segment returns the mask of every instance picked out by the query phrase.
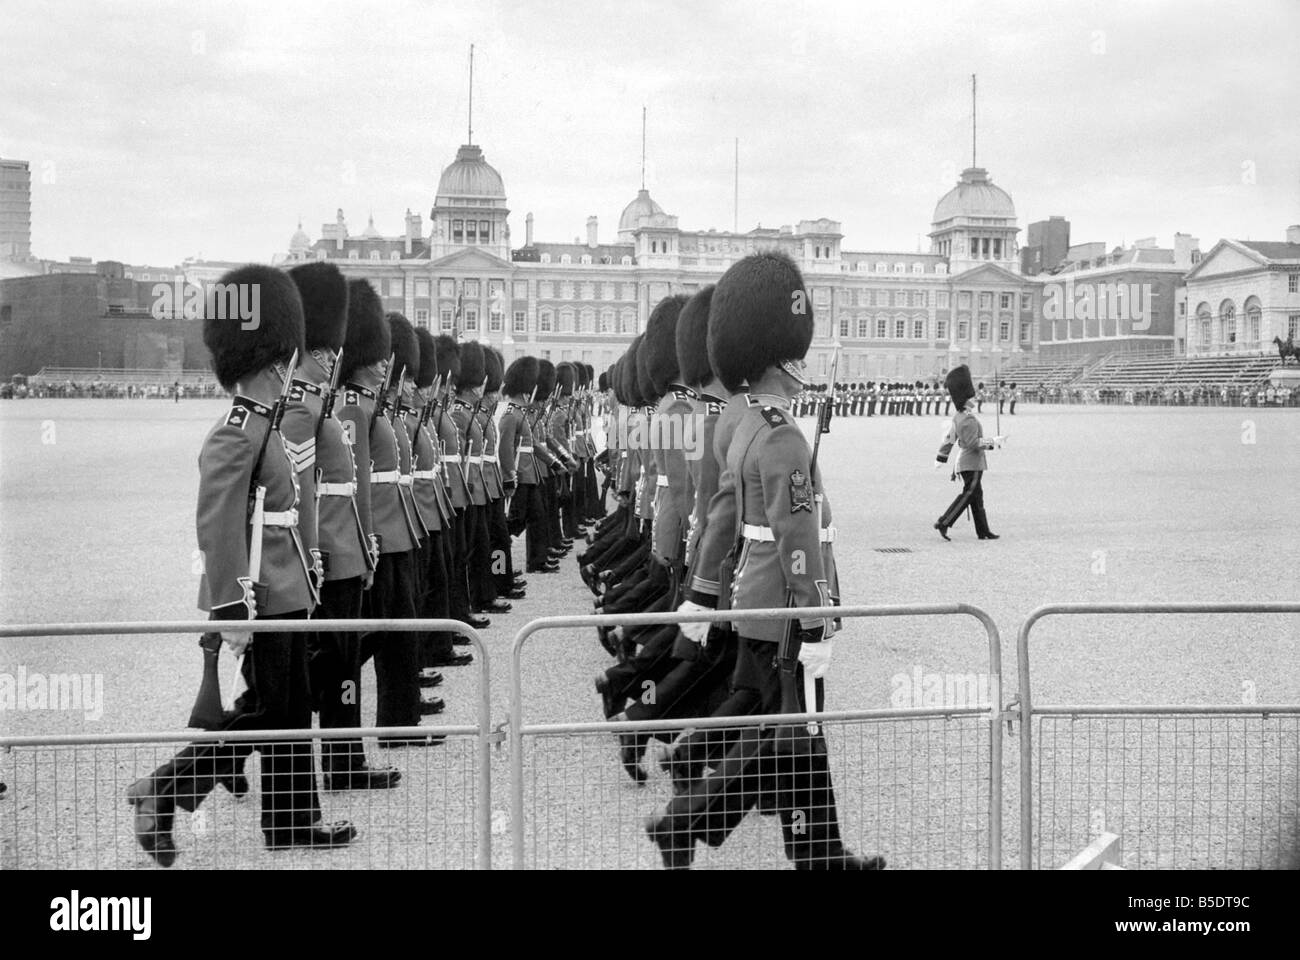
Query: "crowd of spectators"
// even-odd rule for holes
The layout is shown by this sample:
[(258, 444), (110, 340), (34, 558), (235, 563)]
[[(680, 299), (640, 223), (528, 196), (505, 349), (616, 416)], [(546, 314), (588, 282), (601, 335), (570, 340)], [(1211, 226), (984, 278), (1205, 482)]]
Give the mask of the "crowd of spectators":
[(215, 380), (196, 383), (119, 382), (104, 379), (85, 382), (71, 380), (55, 381), (32, 379), (25, 384), (12, 382), (0, 384), (0, 399), (42, 398), (137, 399), (157, 399), (178, 401), (187, 398), (210, 398), (224, 395)]
[(1251, 387), (1213, 384), (1191, 384), (1148, 388), (1114, 387), (1089, 388), (1085, 387), (1037, 387), (1024, 389), (1024, 399), (1029, 402), (1052, 404), (1151, 405), (1160, 406), (1224, 406), (1233, 407), (1300, 406), (1300, 390), (1266, 384)]

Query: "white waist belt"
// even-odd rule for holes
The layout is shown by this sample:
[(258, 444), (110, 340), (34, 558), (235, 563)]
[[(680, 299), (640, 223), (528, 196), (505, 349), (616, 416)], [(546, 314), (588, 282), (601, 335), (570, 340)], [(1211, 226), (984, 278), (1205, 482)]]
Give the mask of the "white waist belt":
[(298, 512), (296, 508), (291, 508), (290, 510), (277, 512), (273, 511), (264, 511), (262, 519), (264, 527), (275, 527), (290, 528), (298, 526)]
[(656, 487), (669, 487), (669, 478), (665, 475), (658, 475), (656, 481)]
[(498, 464), (499, 460), (498, 455), (484, 455), (482, 458), (484, 462), (494, 464)]
[(458, 455), (450, 454), (443, 454), (441, 457), (441, 462), (446, 463), (454, 463), (459, 464), (461, 459)]
[(429, 470), (415, 470), (412, 477), (416, 480), (434, 480), (438, 475), (438, 471), (433, 469)]
[(316, 488), (317, 494), (321, 496), (354, 496), (357, 490), (357, 485), (356, 481), (346, 483), (326, 482), (317, 483)]
[[(773, 531), (770, 527), (757, 525), (744, 524), (742, 528), (742, 534), (745, 539), (760, 542), (775, 542), (775, 536)], [(835, 528), (833, 525), (819, 531), (819, 542), (833, 542), (835, 538)]]
[(531, 454), (533, 451), (533, 445), (522, 445), (517, 448), (517, 454), (522, 454), (526, 453)]
[(399, 475), (398, 482), (400, 486), (411, 486), (413, 483), (413, 474), (403, 474)]
[(394, 484), (399, 482), (401, 475), (398, 470), (384, 471), (372, 472), (371, 477), (371, 484)]
[(483, 459), (481, 455), (476, 456), (469, 456), (467, 459), (468, 463), (472, 465), (481, 465), (482, 459)]

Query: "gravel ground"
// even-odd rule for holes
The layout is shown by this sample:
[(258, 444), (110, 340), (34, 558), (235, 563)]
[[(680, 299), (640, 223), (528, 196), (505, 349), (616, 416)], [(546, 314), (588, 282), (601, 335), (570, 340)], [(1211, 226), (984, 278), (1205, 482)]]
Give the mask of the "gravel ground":
[[(1300, 420), (1292, 410), (1021, 407), (1001, 422), (1008, 446), (991, 454), (985, 501), (998, 542), (978, 542), (964, 520), (945, 544), (930, 527), (957, 489), (931, 462), (945, 423), (941, 417), (839, 419), (824, 441), (822, 463), (838, 530), (836, 549), (845, 604), (969, 602), (988, 611), (1001, 628), (1005, 698), (1015, 690), (1016, 628), (1034, 606), (1056, 601), (1296, 600), (1294, 519), (1300, 464)], [(6, 623), (197, 618), (193, 504), (201, 439), (225, 406), (220, 402), (42, 400), (0, 403), (0, 618)], [(1124, 834), (1129, 865), (1266, 865), (1293, 833), (1298, 795), (1297, 720), (1283, 716), (1270, 721), (1085, 719), (1055, 721), (1040, 745), (1045, 866), (1061, 862), (1101, 826)], [(1036, 704), (1300, 704), (1300, 633), (1295, 616), (1074, 617), (1046, 620), (1033, 632), (1033, 682)], [(979, 837), (986, 826), (988, 725), (969, 719), (850, 723), (831, 733), (832, 763), (845, 833), (855, 848), (883, 852), (899, 867), (984, 865)], [(305, 857), (263, 853), (258, 842), (256, 801), (214, 796), (200, 821), (177, 828), (185, 866), (454, 866), (472, 863), (475, 754), (456, 737), (447, 746), (394, 752), (407, 780), (400, 789), (373, 796), (323, 794), (325, 816), (357, 819), (364, 837), (348, 852)], [(0, 752), (0, 776), (11, 788), (0, 804), (0, 858), (5, 866), (61, 865), (148, 866), (133, 842), (122, 789), (171, 751), (149, 744), (110, 748), (48, 748)], [(525, 757), (526, 862), (536, 867), (656, 865), (638, 821), (670, 795), (660, 774), (639, 789), (622, 773), (610, 734), (540, 737)], [(72, 709), (0, 712), (4, 734), (176, 731), (185, 722), (201, 668), (193, 637), (105, 637), (5, 641), (0, 648), (0, 674), (74, 673), (103, 678), (102, 715)], [(838, 710), (920, 706), (931, 684), (988, 672), (987, 643), (978, 624), (963, 617), (850, 623), (837, 645), (827, 707)], [(608, 662), (589, 629), (546, 632), (529, 641), (523, 656), (525, 718), (531, 722), (586, 722), (600, 719), (590, 678)], [(571, 557), (556, 575), (530, 577), (529, 597), (485, 631), (493, 721), (507, 718), (510, 639), (530, 618), (590, 610)], [(700, 857), (701, 866), (777, 865), (780, 840), (774, 818), (751, 816), (728, 845)], [(1003, 861), (1018, 862), (1019, 736), (1004, 736)], [(492, 760), (493, 865), (510, 865), (507, 750), (498, 748)], [(473, 724), (481, 678), (477, 667), (446, 671), (444, 723)]]

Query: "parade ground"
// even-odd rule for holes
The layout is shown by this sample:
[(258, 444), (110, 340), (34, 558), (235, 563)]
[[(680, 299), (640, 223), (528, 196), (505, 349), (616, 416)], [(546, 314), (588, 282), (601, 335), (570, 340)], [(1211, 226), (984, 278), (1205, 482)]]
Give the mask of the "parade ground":
[[(835, 550), (844, 605), (970, 603), (989, 613), (1001, 630), (1003, 689), (986, 694), (1005, 703), (1015, 693), (1017, 628), (1032, 609), (1048, 602), (1292, 601), (1297, 591), (1296, 483), (1300, 473), (1300, 419), (1294, 410), (1024, 406), (1000, 419), (1004, 448), (990, 453), (984, 491), (990, 526), (1002, 539), (982, 543), (963, 519), (944, 542), (931, 526), (959, 488), (933, 460), (948, 420), (940, 416), (838, 418), (822, 441), (821, 464), (836, 529)], [(4, 624), (200, 619), (194, 522), (198, 449), (226, 405), (221, 402), (31, 400), (0, 403), (0, 619)], [(1036, 702), (1064, 704), (1300, 704), (1300, 641), (1294, 616), (1245, 616), (1075, 617), (1045, 621), (1033, 634), (1032, 673)], [(102, 681), (102, 698), (74, 709), (11, 707), (0, 713), (4, 735), (176, 732), (183, 730), (199, 679), (200, 655), (192, 635), (0, 640), (0, 675), (77, 674)], [(650, 782), (639, 788), (623, 773), (612, 734), (538, 746), (563, 773), (530, 793), (533, 814), (549, 824), (529, 861), (540, 866), (620, 864), (654, 867), (658, 858), (640, 833), (639, 818), (669, 797), (669, 786), (652, 761)], [(932, 618), (846, 621), (827, 683), (828, 710), (921, 707), (947, 676), (989, 677), (988, 643), (974, 619)], [(538, 633), (523, 649), (523, 710), (529, 722), (575, 723), (602, 720), (591, 678), (610, 662), (590, 629)], [(527, 597), (481, 632), (489, 654), (492, 721), (508, 717), (510, 648), (517, 630), (534, 618), (592, 612), (572, 554), (554, 575), (529, 574)], [(891, 847), (889, 830), (962, 831), (971, 803), (942, 817), (921, 805), (904, 824), (897, 804), (889, 805), (887, 829), (872, 821), (883, 805), (872, 789), (881, 764), (865, 760), (839, 776), (846, 831), (857, 848)], [(131, 842), (128, 808), (109, 795), (75, 810), (48, 793), (25, 796), (20, 777), (0, 805), (42, 804), (85, 844), (110, 843), (101, 865), (146, 867), (151, 861)], [(383, 803), (420, 829), (424, 802), (458, 804), (469, 753), (449, 741), (445, 747), (390, 754), (409, 776)], [(478, 665), (444, 670), (447, 713), (424, 722), (467, 725), (476, 721), (479, 674)], [(913, 841), (888, 851), (900, 866), (976, 866), (942, 836), (931, 847)], [(603, 799), (581, 816), (610, 818), (595, 841), (620, 847), (617, 857), (564, 837), (577, 829), (575, 803), (598, 787)], [(1295, 817), (1295, 758), (1285, 745), (1273, 775), (1288, 806), (1277, 818)], [(153, 752), (114, 754), (120, 771), (102, 782), (122, 786), (152, 766)], [(256, 803), (245, 801), (243, 851), (257, 865), (279, 864), (256, 843)], [(494, 829), (508, 807), (504, 755), (493, 761)], [(1017, 736), (1005, 737), (1007, 810), (1016, 804)], [(1216, 866), (1215, 836), (1192, 833), (1189, 860)], [(1175, 765), (1178, 743), (1156, 736), (1148, 760)], [(40, 853), (6, 844), (5, 865), (37, 866)], [(1005, 866), (1018, 857), (1015, 817), (1003, 821)], [(365, 798), (323, 794), (327, 818)], [(364, 668), (364, 723), (373, 722), (373, 670)], [(865, 742), (867, 734), (848, 730), (829, 750)], [(1217, 764), (1213, 743), (1184, 763)], [(981, 416), (987, 434), (995, 433), (995, 410), (987, 403)], [(751, 817), (753, 830), (775, 830), (770, 818)], [(892, 770), (917, 746), (901, 742)], [(214, 796), (214, 818), (235, 801)], [(386, 855), (372, 850), (366, 863), (383, 866)], [(1146, 866), (1166, 858), (1163, 839)], [(183, 832), (181, 850), (195, 850), (195, 839)], [(726, 846), (731, 866), (744, 845)], [(764, 855), (780, 862), (779, 842)]]

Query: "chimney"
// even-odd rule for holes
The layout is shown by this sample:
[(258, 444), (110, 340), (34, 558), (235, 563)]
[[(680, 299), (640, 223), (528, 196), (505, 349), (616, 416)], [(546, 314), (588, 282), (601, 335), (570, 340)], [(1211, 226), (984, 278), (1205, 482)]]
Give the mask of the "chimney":
[(1287, 226), (1286, 235), (1287, 242), (1293, 244), (1300, 244), (1300, 224)]
[(412, 213), (408, 207), (405, 218), (406, 227), (405, 242), (405, 251), (408, 256), (412, 255), (414, 244), (420, 240), (422, 235), (422, 219), (420, 215)]
[(596, 216), (589, 216), (587, 219), (587, 244), (589, 248), (594, 248), (598, 246), (597, 234), (598, 220)]
[(1184, 270), (1190, 270), (1193, 265), (1193, 252), (1199, 249), (1199, 240), (1183, 233), (1174, 233), (1174, 257), (1175, 265)]
[(344, 215), (342, 208), (337, 208), (336, 223), (337, 228), (336, 237), (336, 249), (341, 251), (344, 245), (344, 241), (347, 235), (347, 230)]
[(526, 230), (525, 247), (533, 247), (533, 235), (534, 219), (533, 215), (530, 211), (526, 216)]

